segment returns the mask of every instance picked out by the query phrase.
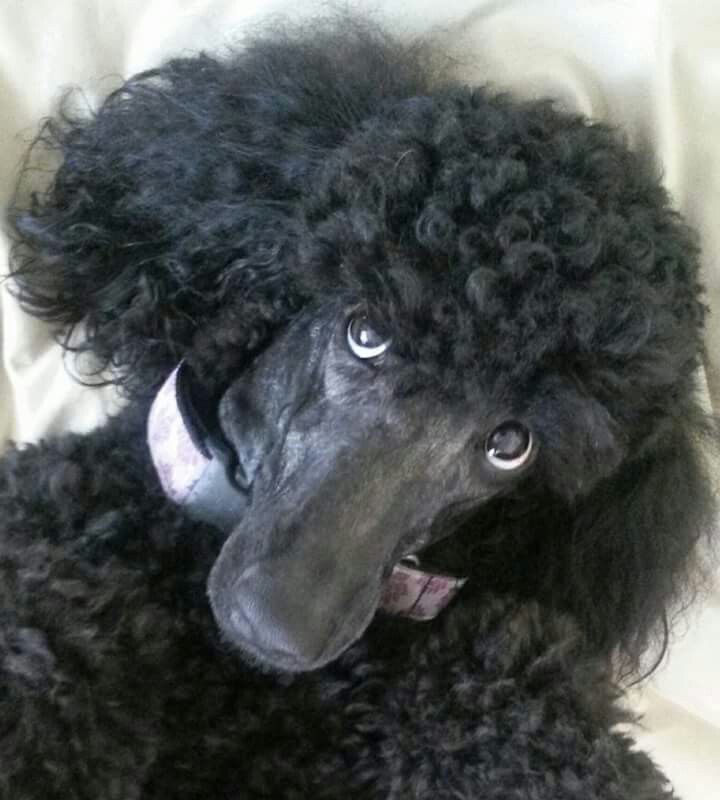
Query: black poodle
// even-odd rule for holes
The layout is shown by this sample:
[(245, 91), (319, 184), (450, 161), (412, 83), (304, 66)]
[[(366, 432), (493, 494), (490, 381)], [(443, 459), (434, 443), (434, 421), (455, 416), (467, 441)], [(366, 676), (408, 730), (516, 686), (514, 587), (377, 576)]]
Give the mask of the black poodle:
[(664, 651), (672, 614), (697, 589), (696, 546), (710, 526), (713, 497), (703, 459), (716, 440), (694, 394), (693, 376), (702, 356), (703, 306), (695, 238), (672, 208), (652, 168), (611, 129), (539, 102), (523, 102), (452, 80), (452, 64), (431, 43), (401, 43), (370, 23), (346, 19), (259, 34), (231, 58), (182, 57), (129, 80), (88, 117), (66, 111), (44, 125), (38, 143), (60, 155), (59, 169), (42, 195), (20, 188), (12, 212), (14, 289), (28, 311), (57, 325), (67, 346), (125, 389), (127, 407), (99, 430), (9, 450), (0, 468), (0, 796), (5, 800), (247, 800), (478, 798), (485, 800), (654, 800), (673, 796), (666, 779), (622, 731), (617, 676), (639, 675), (646, 655)]

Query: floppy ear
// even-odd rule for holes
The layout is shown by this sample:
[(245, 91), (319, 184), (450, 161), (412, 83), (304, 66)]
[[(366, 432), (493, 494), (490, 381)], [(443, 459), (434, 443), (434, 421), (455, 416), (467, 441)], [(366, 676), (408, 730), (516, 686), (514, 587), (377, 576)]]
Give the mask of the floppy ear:
[[(193, 344), (196, 335), (236, 298), (247, 298), (256, 304), (241, 316), (247, 336), (254, 336), (259, 327), (286, 317), (284, 306), (291, 294), (281, 261), (290, 234), (289, 215), (295, 201), (282, 174), (285, 155), (266, 142), (261, 133), (274, 134), (273, 122), (244, 111), (246, 82), (250, 87), (249, 104), (263, 105), (252, 88), (253, 67), (199, 57), (170, 61), (162, 67), (131, 78), (92, 113), (76, 112), (76, 96), (70, 92), (56, 117), (46, 122), (31, 149), (8, 215), (14, 243), (11, 267), (15, 293), (27, 311), (58, 326), (73, 349), (91, 352), (99, 371), (111, 366), (124, 372), (113, 377), (127, 388), (143, 394), (149, 379), (166, 374)], [(31, 192), (33, 167), (52, 157), (60, 164), (44, 192)]]
[(669, 616), (685, 604), (697, 588), (697, 545), (700, 538), (712, 529), (715, 497), (704, 450), (717, 447), (717, 425), (692, 410), (639, 457), (624, 463), (612, 476), (600, 481), (588, 495), (575, 501), (560, 548), (564, 551), (561, 558), (549, 557), (555, 568), (548, 570), (546, 589), (560, 605), (575, 614), (592, 641), (609, 651), (616, 648), (625, 668), (637, 670), (641, 654), (659, 637), (663, 648), (667, 641)]

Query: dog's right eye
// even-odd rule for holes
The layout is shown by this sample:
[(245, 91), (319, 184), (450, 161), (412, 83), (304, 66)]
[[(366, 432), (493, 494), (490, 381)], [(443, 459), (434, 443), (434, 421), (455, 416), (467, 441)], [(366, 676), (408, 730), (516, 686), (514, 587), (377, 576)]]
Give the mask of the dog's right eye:
[(389, 349), (392, 340), (378, 331), (365, 314), (358, 314), (350, 319), (347, 328), (347, 342), (352, 353), (358, 358), (365, 360), (377, 359)]
[(509, 471), (517, 469), (527, 463), (534, 446), (532, 434), (522, 423), (515, 421), (508, 421), (495, 428), (485, 440), (485, 451), (488, 461), (499, 470)]

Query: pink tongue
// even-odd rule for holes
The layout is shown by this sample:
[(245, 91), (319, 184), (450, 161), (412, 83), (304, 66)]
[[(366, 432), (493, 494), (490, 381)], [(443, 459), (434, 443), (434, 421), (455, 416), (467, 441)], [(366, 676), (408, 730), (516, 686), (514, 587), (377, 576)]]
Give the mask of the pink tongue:
[(426, 572), (399, 563), (394, 568), (384, 587), (379, 608), (389, 613), (407, 617), (413, 620), (426, 621), (433, 619), (450, 603), (465, 583), (467, 579)]
[(166, 494), (173, 502), (182, 505), (209, 464), (209, 460), (195, 446), (178, 407), (178, 366), (173, 371), (161, 388), (154, 400), (149, 413), (147, 434), (150, 453), (162, 486)]

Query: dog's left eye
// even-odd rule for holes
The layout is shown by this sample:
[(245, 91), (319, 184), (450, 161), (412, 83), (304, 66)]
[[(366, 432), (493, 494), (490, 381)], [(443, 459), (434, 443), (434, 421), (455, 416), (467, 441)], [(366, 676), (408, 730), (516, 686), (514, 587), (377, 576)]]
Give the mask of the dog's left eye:
[(357, 357), (364, 360), (376, 359), (385, 353), (390, 347), (391, 339), (379, 332), (365, 314), (358, 314), (350, 319), (347, 328), (347, 342), (352, 353)]
[(485, 446), (486, 457), (491, 464), (498, 469), (508, 471), (517, 469), (525, 464), (529, 459), (533, 449), (533, 438), (531, 433), (522, 423), (515, 421), (508, 421), (495, 428), (486, 439)]

